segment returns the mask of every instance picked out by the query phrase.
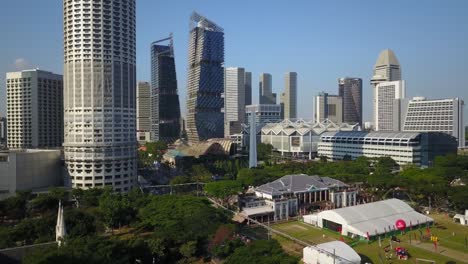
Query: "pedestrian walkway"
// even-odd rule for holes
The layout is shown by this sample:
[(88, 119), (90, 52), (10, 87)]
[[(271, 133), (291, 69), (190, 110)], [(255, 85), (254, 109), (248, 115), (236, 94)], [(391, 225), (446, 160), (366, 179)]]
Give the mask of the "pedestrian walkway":
[[(458, 251), (441, 246), (437, 245), (437, 253), (442, 255), (462, 262), (462, 263), (466, 263), (468, 260), (468, 254), (463, 252)], [(434, 245), (430, 243), (422, 243), (418, 241), (413, 240), (412, 246), (427, 250), (433, 252), (434, 252)]]

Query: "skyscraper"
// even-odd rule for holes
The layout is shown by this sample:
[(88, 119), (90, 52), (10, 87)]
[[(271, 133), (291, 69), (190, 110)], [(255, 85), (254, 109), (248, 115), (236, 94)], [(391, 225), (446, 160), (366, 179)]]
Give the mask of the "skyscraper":
[(336, 124), (341, 124), (343, 121), (342, 101), (342, 97), (335, 95), (330, 95), (324, 92), (320, 92), (315, 98), (315, 123), (321, 123), (327, 119), (331, 121)]
[(459, 147), (465, 147), (465, 132), (463, 115), (464, 107), (464, 101), (458, 98), (453, 98), (432, 100), (421, 97), (416, 97), (411, 100), (409, 100), (403, 125), (402, 131), (409, 132), (443, 132), (453, 136), (458, 139)]
[(7, 100), (7, 140), (9, 148), (47, 148), (60, 147), (63, 142), (63, 76), (45, 71), (35, 69), (16, 72), (10, 72), (6, 74)]
[(224, 101), (221, 95), (224, 89), (224, 33), (222, 28), (206, 18), (194, 12), (191, 17), (191, 24), (189, 46), (187, 88), (187, 113), (186, 118), (187, 134), (189, 141), (197, 142), (211, 138), (222, 138), (224, 135), (224, 115), (221, 111)]
[(137, 128), (136, 126), (137, 134), (137, 139), (140, 144), (143, 144), (150, 141), (151, 121), (151, 97), (150, 84), (147, 82), (138, 82), (136, 92), (136, 106), (137, 110), (136, 117)]
[(225, 128), (224, 136), (228, 137), (233, 134), (237, 134), (241, 132), (241, 124), (245, 122), (245, 96), (246, 98), (245, 72), (244, 68), (229, 67), (225, 69), (224, 108), (225, 117), (224, 118), (224, 130)]
[(297, 118), (297, 73), (295, 72), (287, 72), (285, 75), (285, 90), (281, 97), (281, 102), (283, 106), (282, 108), (284, 109), (284, 114), (283, 118), (286, 119), (293, 119)]
[[(389, 82), (401, 80), (402, 76), (400, 64), (396, 56), (393, 51), (389, 49), (385, 49), (380, 53), (378, 58), (374, 66), (373, 73), (371, 80), (371, 85), (373, 86), (373, 90), (374, 94), (373, 95), (374, 99), (373, 110), (373, 114), (377, 113), (376, 96), (375, 91), (377, 90), (375, 89), (378, 84), (384, 82)], [(374, 115), (374, 121), (378, 118)], [(373, 125), (376, 127), (376, 124)]]
[(251, 105), (252, 103), (252, 73), (250, 72), (245, 72), (245, 105)]
[(351, 78), (347, 77), (338, 79), (339, 87), (339, 95), (342, 99), (343, 105), (342, 104), (343, 116), (343, 122), (350, 124), (358, 124), (362, 126), (362, 79), (358, 78)]
[(259, 103), (262, 104), (276, 104), (276, 94), (272, 92), (272, 78), (271, 74), (267, 73), (261, 73), (260, 75), (259, 88)]
[[(177, 83), (173, 46), (173, 40), (172, 35), (170, 37), (153, 42), (151, 46), (151, 94), (152, 108), (151, 112), (152, 120), (152, 140), (156, 141), (161, 140), (167, 142), (172, 142), (180, 137), (180, 108)], [(161, 43), (169, 41), (168, 46)]]
[(378, 83), (374, 89), (375, 99), (374, 97), (375, 111), (374, 115), (375, 119), (374, 122), (375, 130), (380, 131), (400, 131), (401, 127), (402, 119), (401, 121), (402, 116), (401, 111), (402, 110), (401, 103), (401, 99), (405, 99), (405, 81), (394, 81), (392, 82), (384, 82)]
[(373, 72), (373, 76), (371, 80), (371, 84), (375, 87), (379, 82), (385, 82), (401, 80), (402, 77), (400, 64), (394, 52), (390, 49), (385, 49), (380, 53), (378, 58), (374, 66)]
[(64, 1), (64, 95), (64, 149), (66, 166), (71, 179), (71, 185), (75, 188), (87, 188), (109, 186), (118, 191), (127, 191), (135, 184), (137, 171), (135, 126), (136, 112), (135, 101), (136, 94), (135, 37), (135, 0), (91, 1), (85, 0)]

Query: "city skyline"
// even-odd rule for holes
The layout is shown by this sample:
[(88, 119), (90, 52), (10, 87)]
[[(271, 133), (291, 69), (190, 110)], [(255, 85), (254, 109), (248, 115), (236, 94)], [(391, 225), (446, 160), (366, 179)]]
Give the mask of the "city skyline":
[[(255, 20), (255, 8), (263, 4), (263, 0), (250, 5), (240, 21), (234, 12), (242, 8), (228, 3), (218, 3), (200, 4), (184, 1), (153, 3), (149, 1), (139, 1), (137, 5), (138, 19), (137, 24), (138, 30), (137, 47), (138, 81), (150, 81), (150, 59), (146, 52), (152, 40), (166, 36), (170, 32), (174, 32), (179, 91), (182, 114), (186, 112), (186, 98), (187, 18), (194, 9), (223, 26), (226, 33), (226, 67), (245, 67), (252, 71), (254, 91), (257, 77), (261, 72), (270, 72), (273, 77), (273, 92), (279, 94), (283, 89), (283, 73), (289, 71), (296, 71), (301, 77), (298, 81), (299, 93), (298, 116), (311, 120), (313, 111), (312, 99), (320, 90), (335, 94), (336, 78), (343, 76), (354, 76), (363, 79), (363, 105), (364, 121), (372, 121), (372, 90), (369, 83), (376, 58), (382, 50), (389, 48), (395, 51), (404, 71), (403, 79), (407, 81), (407, 98), (422, 96), (435, 99), (439, 98), (458, 97), (467, 101), (468, 89), (464, 89), (463, 70), (468, 67), (468, 30), (457, 25), (468, 22), (463, 12), (468, 4), (462, 1), (431, 1), (423, 6), (402, 1), (386, 8), (384, 13), (399, 12), (400, 18), (398, 22), (376, 20), (383, 14), (378, 5), (373, 6), (367, 1), (356, 3), (339, 3), (334, 1), (317, 3), (299, 2), (293, 7), (282, 4), (271, 4), (266, 7), (271, 14), (262, 21)], [(0, 44), (0, 72), (37, 68), (63, 73), (61, 38), (61, 23), (62, 19), (61, 1), (36, 2), (29, 0), (5, 2), (5, 13), (0, 20), (9, 41)], [(14, 32), (7, 28), (12, 14), (21, 9), (24, 18)], [(393, 38), (375, 38), (374, 32), (379, 27), (389, 27)], [(5, 98), (5, 74), (0, 75), (0, 97)], [(349, 10), (358, 10), (367, 16), (355, 17), (349, 24), (346, 18), (354, 13)], [(34, 23), (38, 16), (34, 10), (44, 10), (49, 15), (41, 17), (41, 23)], [(278, 15), (295, 12), (294, 18), (277, 20)], [(6, 98), (0, 102), (0, 115), (6, 115)], [(285, 49), (284, 35), (290, 36), (292, 48)], [(35, 38), (35, 49), (29, 49), (27, 38)], [(336, 11), (337, 21), (326, 17)], [(258, 102), (257, 94), (253, 92), (253, 104)], [(347, 38), (346, 45), (335, 40)], [(48, 27), (47, 31), (39, 30), (35, 27)], [(359, 37), (345, 38), (349, 33)], [(273, 35), (272, 31), (288, 33)], [(171, 26), (153, 27), (158, 24)], [(397, 23), (396, 27), (390, 27), (392, 23)], [(321, 27), (310, 26), (318, 23)], [(27, 4), (30, 8), (22, 8)]]

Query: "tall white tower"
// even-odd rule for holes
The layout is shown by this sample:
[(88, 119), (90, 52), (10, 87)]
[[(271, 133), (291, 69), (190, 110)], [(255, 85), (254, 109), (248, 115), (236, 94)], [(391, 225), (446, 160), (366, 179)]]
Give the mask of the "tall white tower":
[(250, 130), (249, 159), (249, 168), (257, 167), (257, 144), (256, 121), (256, 117), (253, 111), (250, 117)]
[(64, 145), (65, 161), (73, 188), (86, 188), (110, 186), (117, 191), (128, 191), (135, 182), (137, 166), (136, 162), (135, 91), (136, 86), (135, 21), (135, 0), (94, 0), (64, 0)]
[(56, 242), (58, 242), (59, 247), (66, 235), (66, 230), (64, 217), (63, 208), (63, 207), (60, 200), (59, 203), (59, 205), (57, 217), (56, 230)]
[(293, 119), (297, 118), (297, 73), (295, 72), (288, 72), (286, 73), (285, 74), (285, 90), (283, 95), (281, 98), (284, 105), (284, 119)]
[(224, 122), (224, 136), (228, 138), (230, 135), (240, 133), (242, 128), (240, 124), (245, 123), (245, 97), (246, 99), (245, 69), (237, 67), (225, 67), (224, 90), (224, 115), (225, 113)]

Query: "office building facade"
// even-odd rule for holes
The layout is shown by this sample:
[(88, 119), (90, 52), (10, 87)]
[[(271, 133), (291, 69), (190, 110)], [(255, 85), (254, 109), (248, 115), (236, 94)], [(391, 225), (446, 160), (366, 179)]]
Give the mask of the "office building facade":
[(136, 156), (136, 58), (135, 47), (136, 37), (135, 0), (94, 1), (84, 0), (67, 1), (63, 1), (64, 13), (64, 111), (65, 115), (64, 142), (65, 163), (73, 188), (88, 188), (108, 186), (117, 191), (128, 191), (136, 182), (137, 163)]
[(318, 147), (318, 156), (324, 156), (331, 160), (338, 160), (355, 159), (359, 157), (364, 156), (371, 158), (390, 157), (399, 165), (404, 165), (413, 164), (417, 166), (429, 166), (433, 165), (434, 157), (457, 153), (457, 142), (455, 137), (439, 132), (371, 132), (358, 131), (348, 132), (340, 132), (326, 132), (322, 134)]
[(194, 12), (191, 17), (191, 25), (189, 45), (188, 65), (187, 98), (187, 113), (186, 118), (187, 134), (189, 141), (196, 142), (213, 138), (222, 138), (224, 135), (224, 115), (221, 110), (223, 107), (224, 101), (221, 95), (224, 89), (224, 34), (223, 29), (213, 22)]
[(151, 121), (151, 91), (149, 82), (138, 82), (136, 90), (136, 106), (137, 110), (136, 115), (136, 120), (137, 140), (140, 145), (144, 144), (150, 141)]
[(12, 149), (33, 148), (53, 148), (60, 147), (63, 142), (63, 76), (49, 72), (36, 69), (17, 72), (10, 72), (6, 74), (7, 102), (7, 132), (8, 148)]
[(401, 129), (402, 117), (403, 115), (401, 111), (405, 108), (402, 105), (402, 101), (405, 97), (405, 81), (395, 81), (391, 82), (382, 82), (377, 84), (374, 89), (374, 103), (375, 107), (374, 118), (375, 131), (400, 131)]
[(444, 132), (457, 138), (459, 147), (465, 147), (465, 132), (463, 115), (464, 107), (464, 101), (458, 98), (430, 100), (423, 97), (416, 97), (411, 100), (409, 100), (402, 130), (404, 131), (427, 132)]
[(314, 99), (315, 107), (314, 116), (315, 122), (320, 123), (326, 120), (329, 120), (336, 124), (340, 124), (343, 123), (343, 112), (342, 108), (343, 102), (342, 97), (337, 95), (330, 95), (327, 93), (321, 91)]
[(297, 72), (287, 72), (285, 75), (285, 90), (281, 97), (281, 103), (283, 111), (283, 119), (293, 119), (297, 118)]
[(6, 148), (7, 136), (7, 118), (5, 117), (0, 117), (0, 149), (2, 148)]
[[(151, 46), (151, 103), (152, 107), (151, 112), (151, 118), (152, 122), (151, 127), (152, 140), (155, 141), (161, 140), (169, 143), (173, 142), (180, 137), (181, 132), (180, 127), (180, 119), (181, 117), (177, 82), (174, 56), (173, 39), (172, 34), (170, 37), (153, 42)], [(166, 45), (164, 45), (165, 42), (170, 42)]]
[(63, 182), (61, 158), (61, 151), (57, 149), (20, 149), (16, 150), (0, 151), (0, 198), (4, 192), (10, 195), (15, 195), (15, 191), (26, 191), (30, 190), (47, 189), (53, 186), (63, 186)]
[(276, 93), (272, 93), (272, 75), (268, 73), (261, 73), (259, 79), (259, 104), (276, 104), (277, 102)]
[(245, 85), (245, 105), (251, 105), (252, 103), (252, 73), (250, 72), (245, 72), (245, 79), (244, 77)]
[(241, 124), (245, 123), (245, 98), (247, 93), (245, 83), (245, 72), (244, 68), (230, 67), (225, 68), (224, 95), (224, 115), (225, 113), (224, 122), (225, 122), (224, 127), (225, 130), (224, 135), (227, 139), (231, 135), (240, 133), (242, 129)]
[(338, 79), (339, 89), (339, 95), (342, 99), (342, 115), (344, 123), (353, 124), (358, 124), (362, 127), (362, 79), (358, 78), (351, 78), (347, 77)]

